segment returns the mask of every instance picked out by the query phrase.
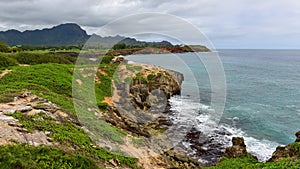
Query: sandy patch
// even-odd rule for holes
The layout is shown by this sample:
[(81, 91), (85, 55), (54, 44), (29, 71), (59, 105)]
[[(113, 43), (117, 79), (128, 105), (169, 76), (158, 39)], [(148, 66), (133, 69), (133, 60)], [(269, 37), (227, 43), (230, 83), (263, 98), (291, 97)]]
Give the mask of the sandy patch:
[(0, 78), (1, 78), (7, 74), (8, 73), (12, 71), (13, 70), (3, 70), (1, 74), (0, 73)]
[(24, 66), (22, 67), (27, 66), (31, 66), (28, 64), (19, 64), (19, 66)]
[(102, 102), (106, 103), (110, 106), (113, 106), (113, 102), (111, 97), (105, 97), (103, 101)]
[(76, 79), (76, 82), (81, 86), (83, 82), (82, 81), (81, 79)]

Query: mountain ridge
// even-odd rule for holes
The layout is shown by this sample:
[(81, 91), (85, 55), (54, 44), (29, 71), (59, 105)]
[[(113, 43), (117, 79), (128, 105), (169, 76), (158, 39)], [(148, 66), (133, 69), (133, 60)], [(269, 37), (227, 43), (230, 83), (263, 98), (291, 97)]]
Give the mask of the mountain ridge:
[(86, 31), (77, 24), (75, 23), (65, 23), (49, 28), (45, 28), (41, 29), (20, 31), (18, 30), (12, 29), (5, 31), (0, 31), (0, 39), (6, 43), (10, 46), (22, 45), (25, 46), (81, 46), (85, 44), (88, 40), (93, 42), (96, 46), (111, 47), (117, 43), (123, 43), (130, 46), (138, 46), (153, 45), (164, 46), (173, 45), (167, 41), (157, 42), (153, 42), (139, 41), (133, 38), (120, 36), (121, 35), (102, 37), (96, 34), (88, 35)]

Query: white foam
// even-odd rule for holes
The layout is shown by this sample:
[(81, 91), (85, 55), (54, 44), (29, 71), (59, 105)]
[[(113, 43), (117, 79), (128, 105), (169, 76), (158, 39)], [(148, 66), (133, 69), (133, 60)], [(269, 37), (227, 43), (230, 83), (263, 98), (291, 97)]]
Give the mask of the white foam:
[(128, 64), (135, 64), (137, 62), (131, 61), (129, 59)]
[[(212, 129), (207, 126), (207, 121), (210, 117), (212, 110), (209, 106), (194, 102), (193, 100), (183, 97), (178, 96), (170, 98), (170, 102), (171, 106), (171, 110), (180, 112), (184, 115), (189, 115), (184, 118), (177, 118), (178, 121), (180, 121), (181, 126), (185, 120), (185, 125), (191, 125), (190, 122), (195, 122), (196, 119), (196, 124), (192, 125), (200, 131), (206, 131), (204, 130), (210, 131), (208, 137), (212, 138), (212, 144), (217, 143), (222, 144), (223, 149), (225, 150), (225, 148), (231, 146), (232, 137), (243, 137), (245, 141), (247, 147), (247, 151), (257, 157), (261, 161), (267, 161), (271, 157), (277, 146), (281, 145), (280, 144), (265, 139), (261, 140), (255, 138), (248, 135), (243, 131), (232, 126), (225, 124), (221, 124), (216, 128)], [(232, 121), (234, 122), (240, 120), (237, 118), (233, 118)], [(191, 121), (185, 118), (193, 118)], [(205, 145), (203, 147), (205, 150)]]
[[(247, 151), (258, 158), (259, 160), (264, 162), (271, 158), (272, 154), (276, 149), (276, 147), (280, 145), (280, 144), (265, 139), (261, 140), (257, 139), (247, 135), (245, 132), (240, 129), (234, 128), (227, 125), (220, 125), (229, 132), (232, 133), (232, 137), (231, 135), (230, 138), (235, 137), (243, 137), (245, 141), (245, 143), (247, 147)], [(231, 142), (230, 144), (226, 143), (229, 144), (226, 146), (231, 146)]]

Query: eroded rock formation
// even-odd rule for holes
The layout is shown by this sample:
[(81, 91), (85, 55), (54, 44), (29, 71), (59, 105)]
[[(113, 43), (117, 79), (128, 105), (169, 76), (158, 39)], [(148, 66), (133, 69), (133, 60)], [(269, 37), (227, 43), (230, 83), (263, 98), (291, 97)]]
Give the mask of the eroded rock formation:
[(234, 144), (230, 147), (226, 148), (224, 155), (224, 157), (231, 158), (236, 158), (246, 156), (253, 156), (247, 152), (245, 143), (244, 142), (244, 138), (240, 137), (233, 137), (232, 140), (232, 144)]
[(114, 81), (114, 95), (112, 98), (114, 104), (108, 108), (106, 113), (104, 115), (105, 120), (118, 127), (138, 136), (144, 136), (148, 137), (166, 128), (166, 127), (172, 123), (168, 120), (166, 112), (168, 109), (168, 100), (172, 95), (179, 94), (181, 89), (181, 84), (183, 80), (183, 75), (177, 72), (168, 70), (158, 67), (147, 65), (125, 65), (121, 65), (117, 72), (117, 76)]

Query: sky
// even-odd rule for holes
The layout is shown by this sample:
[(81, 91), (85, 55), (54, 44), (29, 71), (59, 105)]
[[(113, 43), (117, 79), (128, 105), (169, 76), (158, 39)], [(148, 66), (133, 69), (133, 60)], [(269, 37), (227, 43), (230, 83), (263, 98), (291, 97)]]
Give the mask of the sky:
[[(90, 34), (95, 33), (105, 25), (128, 15), (137, 15), (141, 13), (157, 13), (170, 15), (171, 18), (176, 17), (194, 26), (206, 36), (216, 48), (221, 49), (229, 48), (234, 49), (300, 49), (300, 0), (195, 0), (97, 0), (71, 0), (67, 1), (63, 0), (0, 0), (0, 30), (16, 29), (21, 31), (51, 27), (64, 23), (77, 23)], [(157, 29), (157, 25), (163, 26), (169, 24), (169, 19), (159, 19), (155, 19), (155, 24), (150, 24), (144, 25), (146, 30)], [(155, 36), (150, 35), (136, 36), (142, 40), (161, 40)], [(186, 30), (186, 27), (176, 27), (168, 27), (169, 33), (178, 29)], [(127, 27), (124, 25), (119, 25), (120, 28)], [(147, 21), (147, 18), (142, 19)], [(191, 34), (186, 36), (193, 36)]]

